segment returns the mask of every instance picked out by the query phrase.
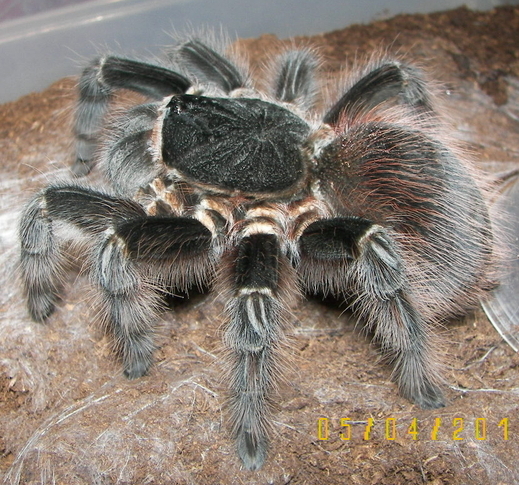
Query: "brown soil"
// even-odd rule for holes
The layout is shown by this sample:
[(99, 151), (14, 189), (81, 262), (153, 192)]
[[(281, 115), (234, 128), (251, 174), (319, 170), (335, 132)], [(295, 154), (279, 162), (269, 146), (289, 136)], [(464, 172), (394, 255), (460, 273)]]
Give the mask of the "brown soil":
[[(519, 357), (500, 337), (481, 310), (450, 324), (441, 332), (448, 364), (445, 374), (448, 407), (425, 412), (400, 397), (390, 379), (390, 369), (377, 362), (377, 351), (354, 326), (338, 305), (302, 299), (293, 311), (292, 365), (278, 393), (271, 450), (266, 464), (258, 473), (242, 470), (237, 460), (222, 410), (226, 384), (221, 381), (220, 348), (223, 302), (219, 296), (197, 295), (165, 315), (161, 349), (151, 375), (134, 381), (125, 380), (110, 352), (109, 343), (94, 324), (95, 312), (90, 305), (88, 277), (72, 277), (65, 300), (47, 326), (33, 324), (26, 314), (16, 278), (16, 218), (21, 203), (39, 186), (66, 175), (73, 151), (70, 123), (74, 96), (74, 80), (64, 79), (45, 90), (0, 107), (1, 198), (3, 286), (0, 295), (0, 477), (7, 484), (259, 484), (506, 484), (519, 483)], [(361, 60), (380, 49), (417, 61), (441, 84), (458, 136), (485, 170), (501, 170), (519, 166), (519, 7), (505, 7), (482, 13), (463, 9), (428, 15), (404, 15), (366, 25), (358, 25), (294, 42), (318, 46), (331, 77), (354, 58)], [(240, 41), (259, 68), (266, 53), (278, 49), (282, 41), (270, 35)], [(318, 418), (328, 425), (328, 440), (318, 439)], [(351, 440), (341, 440), (350, 428)]]

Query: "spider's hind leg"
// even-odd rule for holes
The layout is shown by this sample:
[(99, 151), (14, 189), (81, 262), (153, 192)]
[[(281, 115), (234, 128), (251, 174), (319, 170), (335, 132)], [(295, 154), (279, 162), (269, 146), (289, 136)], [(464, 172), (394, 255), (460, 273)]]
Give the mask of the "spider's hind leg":
[(233, 261), (227, 283), (231, 292), (228, 310), (230, 321), (225, 333), (225, 340), (230, 350), (231, 367), (230, 372), (230, 395), (229, 404), (238, 453), (246, 468), (255, 470), (261, 467), (265, 459), (268, 446), (267, 425), (270, 403), (270, 395), (275, 387), (275, 378), (279, 372), (279, 365), (276, 358), (283, 336), (283, 306), (281, 294), (281, 288), (285, 286), (282, 280), (292, 275), (292, 269), (281, 252), (280, 246), (276, 236), (271, 234), (256, 233), (245, 237), (240, 241)]
[(300, 271), (308, 286), (339, 294), (347, 293), (353, 297), (352, 309), (374, 332), (375, 339), (380, 343), (383, 353), (391, 359), (394, 367), (394, 378), (398, 385), (401, 395), (423, 408), (430, 409), (444, 406), (444, 399), (439, 384), (438, 367), (431, 343), (429, 324), (419, 312), (405, 271), (403, 261), (395, 241), (385, 229), (365, 219), (352, 217), (328, 219), (314, 222), (304, 231), (300, 240), (302, 259)]
[(226, 94), (238, 89), (247, 87), (248, 83), (247, 74), (243, 72), (235, 65), (216, 51), (199, 40), (194, 38), (181, 44), (173, 53), (173, 59), (199, 80), (210, 85), (212, 84), (223, 90)]
[(352, 118), (359, 114), (365, 114), (374, 109), (389, 102), (409, 108), (416, 115), (433, 115), (434, 109), (430, 91), (422, 74), (418, 68), (398, 61), (384, 61), (374, 66), (351, 86), (334, 105), (330, 107), (324, 116), (323, 122), (333, 125), (337, 125), (343, 117)]
[(293, 103), (305, 110), (310, 109), (315, 105), (317, 94), (317, 88), (316, 71), (319, 65), (318, 60), (311, 51), (305, 50), (288, 50), (279, 56), (274, 67), (275, 71), (273, 90), (273, 94), (276, 99), (282, 102)]

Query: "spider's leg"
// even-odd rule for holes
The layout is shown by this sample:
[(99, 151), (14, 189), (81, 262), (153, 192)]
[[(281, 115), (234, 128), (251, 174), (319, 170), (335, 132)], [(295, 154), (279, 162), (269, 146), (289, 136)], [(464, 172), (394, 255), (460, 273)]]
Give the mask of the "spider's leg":
[(433, 114), (432, 102), (427, 85), (418, 68), (396, 61), (382, 63), (376, 66), (350, 87), (346, 92), (324, 115), (323, 122), (333, 125), (337, 125), (343, 117), (352, 118), (359, 114), (364, 114), (389, 101), (409, 107), (415, 114)]
[(159, 155), (155, 149), (150, 148), (150, 141), (153, 137), (153, 130), (160, 115), (161, 103), (150, 103), (136, 106), (110, 123), (107, 132), (107, 141), (101, 148), (98, 159), (102, 169), (109, 180), (114, 190), (117, 195), (132, 197), (137, 191), (157, 177), (159, 164), (155, 162)]
[(314, 55), (309, 51), (305, 50), (289, 50), (277, 58), (276, 75), (274, 81), (274, 97), (280, 101), (297, 104), (303, 109), (308, 109), (312, 108), (316, 100), (317, 90), (316, 78), (315, 73), (318, 67), (318, 62)]
[(188, 218), (162, 217), (151, 218), (145, 217), (121, 222), (110, 231), (98, 247), (95, 259), (94, 277), (101, 290), (106, 321), (115, 339), (116, 348), (123, 361), (124, 374), (129, 378), (136, 378), (146, 374), (152, 362), (152, 355), (155, 348), (153, 337), (153, 327), (159, 305), (158, 296), (153, 287), (143, 276), (141, 266), (164, 266), (171, 267), (175, 283), (188, 286), (193, 281), (186, 281), (191, 276), (194, 280), (206, 278), (207, 256), (212, 237), (211, 232), (197, 220)]
[(225, 340), (230, 350), (231, 359), (230, 380), (230, 411), (238, 453), (246, 468), (253, 470), (260, 468), (265, 460), (268, 444), (266, 425), (269, 413), (270, 395), (275, 385), (274, 377), (280, 372), (275, 358), (283, 335), (282, 303), (279, 288), (285, 286), (280, 280), (293, 273), (281, 251), (277, 237), (271, 234), (256, 233), (245, 237), (240, 241), (233, 261), (228, 283), (231, 291), (231, 297), (228, 306), (230, 321), (225, 333)]
[(192, 39), (180, 45), (176, 53), (180, 62), (186, 69), (200, 80), (210, 84), (214, 84), (220, 88), (227, 94), (236, 89), (242, 88), (247, 86), (247, 76), (239, 71), (239, 69), (228, 60), (212, 49), (203, 43), (196, 39)]
[(60, 229), (60, 222), (69, 222), (79, 227), (87, 234), (99, 233), (107, 228), (111, 221), (119, 218), (132, 217), (143, 214), (142, 208), (133, 202), (111, 198), (104, 194), (100, 194), (88, 189), (72, 186), (49, 186), (30, 201), (22, 214), (19, 231), (21, 246), (20, 262), (22, 278), (29, 312), (34, 320), (43, 321), (53, 312), (58, 299), (64, 270), (64, 259), (56, 229)]
[(95, 236), (99, 242), (93, 252), (92, 261), (92, 275), (101, 292), (108, 328), (114, 336), (116, 345), (122, 358), (125, 374), (131, 378), (142, 376), (149, 367), (154, 346), (152, 332), (159, 304), (159, 298), (152, 284), (142, 276), (141, 262), (144, 266), (151, 263), (164, 264), (180, 261), (177, 271), (172, 270), (174, 283), (190, 285), (191, 281), (186, 281), (191, 274), (195, 281), (201, 278), (203, 271), (184, 262), (192, 260), (194, 265), (200, 262), (195, 257), (201, 253), (206, 254), (211, 240), (211, 232), (197, 220), (182, 218), (149, 218), (141, 207), (133, 201), (115, 197), (86, 188), (71, 185), (67, 186), (50, 186), (40, 193), (28, 206), (22, 217), (20, 230), (21, 246), (21, 268), (30, 314), (37, 321), (45, 320), (52, 312), (58, 296), (59, 284), (63, 276), (62, 262), (63, 258), (55, 232), (61, 226), (71, 225), (86, 235)]
[(19, 235), (21, 244), (20, 261), (21, 276), (27, 303), (28, 310), (33, 320), (40, 322), (46, 320), (53, 312), (60, 293), (64, 259), (54, 235), (52, 225), (46, 213), (46, 202), (44, 196), (36, 196), (26, 207), (20, 220)]
[(163, 67), (138, 61), (111, 56), (97, 58), (83, 72), (79, 82), (79, 100), (76, 113), (75, 126), (75, 132), (77, 140), (76, 160), (73, 171), (80, 176), (90, 172), (98, 135), (109, 104), (114, 92), (119, 89), (128, 89), (157, 100), (173, 94), (181, 94), (187, 91), (191, 85), (190, 81), (180, 74)]
[(394, 365), (394, 377), (403, 396), (424, 408), (438, 408), (445, 404), (439, 385), (440, 380), (431, 342), (430, 326), (417, 309), (399, 250), (393, 238), (384, 228), (365, 219), (350, 217), (327, 219), (315, 222), (309, 225), (302, 234), (300, 244), (302, 256), (301, 273), (308, 285), (343, 294), (348, 293), (353, 296), (353, 310), (374, 332), (376, 340), (380, 342), (383, 352), (390, 357)]

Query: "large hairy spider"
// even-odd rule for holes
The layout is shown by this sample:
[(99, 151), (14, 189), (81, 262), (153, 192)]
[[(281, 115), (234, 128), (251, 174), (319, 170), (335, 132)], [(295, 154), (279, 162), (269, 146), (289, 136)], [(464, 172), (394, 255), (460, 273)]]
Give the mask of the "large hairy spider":
[[(21, 266), (29, 313), (35, 321), (44, 321), (53, 313), (60, 294), (66, 258), (63, 241), (85, 242), (89, 250), (85, 253), (93, 282), (101, 296), (104, 315), (128, 379), (145, 375), (153, 362), (154, 330), (166, 293), (189, 290), (193, 285), (216, 287), (228, 297), (225, 341), (229, 356), (229, 410), (238, 453), (246, 469), (259, 469), (267, 456), (270, 398), (280, 368), (278, 356), (288, 322), (285, 313), (293, 298), (302, 292), (330, 294), (348, 301), (352, 312), (363, 321), (395, 368), (393, 375), (402, 396), (426, 409), (444, 406), (440, 383), (438, 350), (434, 343), (434, 324), (472, 306), (489, 285), (493, 242), (484, 192), (468, 164), (445, 142), (444, 127), (420, 69), (386, 57), (368, 65), (364, 72), (352, 77), (343, 95), (332, 101), (318, 103), (317, 60), (309, 49), (287, 50), (273, 62), (269, 92), (255, 91), (245, 67), (196, 38), (189, 36), (168, 53), (167, 62), (151, 64), (112, 56), (99, 57), (85, 69), (79, 83), (80, 96), (76, 121), (78, 148), (75, 172), (86, 174), (97, 159), (111, 187), (108, 191), (73, 182), (49, 184), (28, 203), (20, 220)], [(104, 123), (114, 92), (127, 88), (152, 99)]]

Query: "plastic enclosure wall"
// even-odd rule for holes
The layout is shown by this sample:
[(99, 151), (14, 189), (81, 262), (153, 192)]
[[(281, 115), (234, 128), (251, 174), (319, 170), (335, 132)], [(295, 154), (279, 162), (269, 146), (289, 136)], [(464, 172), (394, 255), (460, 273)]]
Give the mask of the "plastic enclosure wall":
[(29, 16), (6, 21), (0, 24), (0, 63), (2, 70), (0, 85), (0, 103), (15, 99), (32, 91), (42, 90), (59, 78), (79, 73), (81, 64), (101, 50), (109, 50), (121, 54), (156, 53), (169, 42), (168, 32), (206, 26), (225, 29), (233, 36), (252, 37), (271, 32), (281, 38), (296, 35), (310, 35), (341, 28), (354, 23), (363, 23), (404, 12), (413, 13), (453, 8), (464, 4), (473, 9), (487, 9), (503, 3), (519, 3), (519, 0), (435, 0), (375, 0), (368, 2), (353, 0), (237, 0), (95, 0), (50, 10)]

